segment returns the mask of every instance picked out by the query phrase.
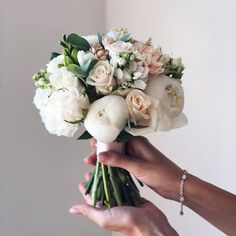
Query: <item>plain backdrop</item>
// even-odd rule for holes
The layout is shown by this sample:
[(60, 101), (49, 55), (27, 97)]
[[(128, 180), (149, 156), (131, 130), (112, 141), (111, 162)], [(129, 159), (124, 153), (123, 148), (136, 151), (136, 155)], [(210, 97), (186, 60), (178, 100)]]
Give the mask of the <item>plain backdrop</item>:
[[(140, 1), (134, 0), (124, 1), (107, 0), (107, 30), (118, 25), (126, 27), (133, 33), (136, 38), (146, 40), (150, 35), (155, 44), (160, 44), (163, 49), (174, 56), (181, 56), (186, 66), (185, 73), (182, 80), (186, 99), (184, 111), (188, 115), (189, 123), (186, 127), (166, 133), (157, 133), (148, 135), (152, 143), (175, 162), (195, 175), (232, 192), (236, 193), (236, 140), (235, 136), (236, 130), (236, 111), (235, 107), (236, 97), (236, 77), (235, 73), (236, 63), (236, 28), (234, 22), (236, 22), (236, 2), (228, 0), (223, 1), (217, 0), (200, 0), (196, 1), (190, 0), (152, 0)], [(179, 216), (179, 204), (159, 198), (151, 191), (146, 188), (142, 190), (144, 196), (152, 201), (165, 212), (170, 222), (182, 236), (219, 236), (224, 235), (190, 210), (186, 209), (183, 217)]]
[[(20, 1), (0, 0), (0, 236), (48, 236), (55, 235), (60, 236), (69, 235), (90, 236), (111, 235), (86, 219), (69, 216), (68, 210), (72, 204), (83, 201), (77, 190), (77, 183), (82, 180), (87, 169), (81, 160), (90, 151), (87, 142), (79, 142), (75, 139), (70, 139), (53, 136), (46, 131), (37, 112), (32, 103), (35, 89), (30, 77), (40, 68), (44, 67), (49, 58), (50, 52), (61, 50), (57, 43), (63, 33), (76, 32), (82, 35), (95, 33), (99, 31), (106, 31), (114, 27), (126, 27), (138, 39), (145, 40), (151, 35), (154, 44), (162, 46), (163, 50), (175, 56), (181, 56), (186, 66), (183, 82), (186, 99), (184, 111), (188, 117), (190, 123), (186, 127), (166, 133), (157, 133), (148, 135), (152, 143), (176, 163), (201, 178), (236, 194), (236, 144), (235, 140), (236, 126), (236, 112), (235, 107), (236, 95), (235, 60), (236, 50), (236, 3), (232, 0), (219, 1), (207, 0), (194, 1), (190, 0), (122, 0), (118, 1), (74, 0), (63, 1), (59, 0), (24, 0)], [(167, 216), (170, 222), (182, 236), (219, 236), (224, 235), (186, 207), (184, 217), (179, 216), (179, 204), (162, 199), (147, 188), (142, 188), (143, 196), (154, 202)]]
[(88, 0), (69, 0), (65, 1), (53, 0), (0, 0), (1, 34), (0, 38), (1, 58), (0, 65), (1, 69), (0, 92), (0, 155), (1, 159), (0, 168), (0, 183), (1, 187), (0, 202), (0, 236), (88, 236), (93, 235), (104, 236), (110, 234), (84, 218), (69, 215), (69, 208), (75, 204), (83, 201), (77, 187), (79, 182), (83, 180), (86, 168), (82, 160), (89, 151), (89, 146), (87, 142), (79, 142), (75, 139), (59, 137), (49, 134), (46, 130), (36, 109), (33, 104), (33, 97), (36, 90), (31, 78), (33, 74), (48, 63), (52, 51), (60, 51), (59, 41), (64, 33), (78, 32), (83, 35), (105, 30), (105, 19), (103, 2)]

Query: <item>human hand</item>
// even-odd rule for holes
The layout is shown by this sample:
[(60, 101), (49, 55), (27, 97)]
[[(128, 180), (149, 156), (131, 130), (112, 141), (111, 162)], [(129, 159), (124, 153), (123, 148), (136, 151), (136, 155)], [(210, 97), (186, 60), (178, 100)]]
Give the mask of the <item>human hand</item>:
[[(174, 236), (178, 235), (174, 229), (170, 225), (165, 215), (154, 205), (150, 202), (143, 199), (143, 203), (138, 207), (130, 207), (126, 206), (116, 207), (110, 209), (102, 208), (96, 208), (91, 206), (91, 198), (89, 195), (85, 195), (85, 183), (80, 183), (79, 188), (87, 204), (73, 206), (70, 210), (70, 213), (76, 215), (82, 215), (88, 218), (103, 228), (111, 231), (115, 231), (120, 232), (128, 236), (145, 236), (162, 235)], [(86, 173), (85, 177), (88, 181), (90, 175)]]
[[(170, 199), (178, 201), (179, 195), (179, 187), (180, 179), (182, 175), (182, 170), (158, 150), (145, 138), (140, 136), (138, 137), (134, 137), (126, 143), (126, 155), (121, 155), (115, 152), (105, 152), (100, 154), (98, 158), (101, 162), (109, 166), (124, 168), (131, 173), (138, 179), (150, 187), (159, 194), (164, 197)], [(96, 150), (95, 150), (87, 156), (84, 160), (87, 164), (94, 164), (96, 161)], [(91, 140), (91, 145), (96, 149), (96, 140)]]

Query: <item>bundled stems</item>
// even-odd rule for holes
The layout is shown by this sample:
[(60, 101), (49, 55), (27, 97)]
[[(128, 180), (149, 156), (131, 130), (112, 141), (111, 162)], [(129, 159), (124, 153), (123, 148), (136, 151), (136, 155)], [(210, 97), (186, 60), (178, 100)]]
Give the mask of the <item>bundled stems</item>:
[(119, 168), (110, 167), (103, 164), (97, 161), (95, 170), (86, 184), (85, 194), (91, 194), (92, 198), (92, 203), (94, 207), (98, 202), (102, 205), (106, 205), (109, 208), (116, 206), (128, 205), (129, 206), (135, 206), (139, 205), (141, 201), (139, 191), (129, 172), (123, 169)]

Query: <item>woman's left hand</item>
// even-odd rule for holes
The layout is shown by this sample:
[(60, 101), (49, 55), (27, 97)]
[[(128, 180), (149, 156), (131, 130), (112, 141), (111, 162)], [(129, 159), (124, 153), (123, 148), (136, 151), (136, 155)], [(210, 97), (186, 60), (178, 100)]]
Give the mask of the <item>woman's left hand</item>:
[[(174, 236), (178, 235), (176, 231), (172, 228), (168, 221), (166, 217), (155, 205), (148, 201), (144, 199), (142, 204), (138, 207), (131, 207), (127, 206), (115, 207), (110, 209), (99, 207), (91, 207), (91, 199), (89, 195), (84, 195), (85, 189), (85, 183), (80, 183), (79, 188), (87, 204), (77, 205), (73, 206), (70, 210), (70, 213), (74, 215), (82, 215), (88, 218), (103, 228), (111, 231), (115, 231), (120, 232), (128, 236), (145, 236), (162, 235)], [(89, 179), (90, 175), (88, 172), (85, 176), (86, 179)]]

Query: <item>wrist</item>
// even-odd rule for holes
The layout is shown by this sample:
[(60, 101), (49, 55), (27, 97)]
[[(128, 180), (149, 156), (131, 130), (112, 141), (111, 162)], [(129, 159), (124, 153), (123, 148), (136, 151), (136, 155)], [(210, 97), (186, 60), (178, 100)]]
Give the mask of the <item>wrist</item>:
[[(161, 180), (159, 185), (153, 187), (153, 190), (160, 195), (165, 198), (170, 200), (179, 201), (179, 195), (181, 178), (183, 173), (183, 169), (182, 171), (179, 167), (171, 177), (168, 176), (169, 174), (166, 175), (166, 177)], [(159, 178), (159, 176), (156, 177)]]
[(166, 219), (166, 222), (160, 222), (157, 224), (155, 224), (155, 223), (143, 226), (139, 225), (139, 226), (134, 227), (131, 234), (127, 234), (127, 236), (154, 236), (152, 235), (159, 236), (178, 236), (178, 234), (174, 229), (169, 223)]

